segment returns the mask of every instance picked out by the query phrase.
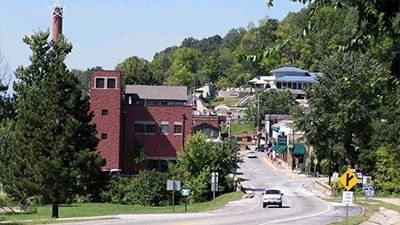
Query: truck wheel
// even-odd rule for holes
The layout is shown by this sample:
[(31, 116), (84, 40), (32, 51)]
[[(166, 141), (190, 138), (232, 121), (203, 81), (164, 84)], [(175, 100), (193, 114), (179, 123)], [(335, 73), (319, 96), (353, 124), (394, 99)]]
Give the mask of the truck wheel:
[(263, 208), (266, 208), (267, 207), (267, 203), (263, 203)]
[(282, 203), (279, 203), (279, 208), (282, 208)]

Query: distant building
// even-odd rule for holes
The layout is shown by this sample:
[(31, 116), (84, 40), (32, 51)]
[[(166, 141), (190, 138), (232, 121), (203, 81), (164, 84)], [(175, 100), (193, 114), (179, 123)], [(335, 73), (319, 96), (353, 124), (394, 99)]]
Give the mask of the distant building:
[(94, 113), (93, 123), (97, 126), (99, 140), (98, 151), (107, 161), (104, 170), (118, 169), (122, 169), (126, 174), (134, 171), (133, 159), (135, 150), (134, 143), (136, 141), (143, 144), (145, 158), (144, 167), (152, 169), (166, 170), (168, 161), (175, 161), (178, 153), (185, 143), (185, 139), (191, 134), (193, 125), (192, 114), (192, 107), (187, 104), (187, 88), (182, 86), (157, 86), (135, 85), (126, 85), (124, 98), (122, 101), (121, 83), (121, 76), (119, 72), (115, 71), (96, 71), (92, 73), (90, 94), (91, 102), (91, 109)]
[(315, 81), (316, 77), (323, 75), (323, 73), (314, 73), (310, 72), (294, 67), (281, 67), (281, 68), (271, 71), (272, 75), (270, 76), (262, 76), (259, 78), (254, 78), (248, 82), (254, 85), (253, 86), (256, 92), (261, 91), (268, 89), (288, 89), (295, 95), (297, 99), (305, 99), (305, 93), (304, 89), (311, 87)]

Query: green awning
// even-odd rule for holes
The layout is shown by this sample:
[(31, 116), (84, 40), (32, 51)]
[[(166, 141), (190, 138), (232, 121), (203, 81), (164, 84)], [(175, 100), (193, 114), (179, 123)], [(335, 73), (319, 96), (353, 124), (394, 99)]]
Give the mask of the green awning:
[(281, 146), (277, 145), (273, 145), (271, 148), (271, 150), (273, 150), (277, 151), (277, 149)]
[(287, 145), (280, 145), (278, 149), (277, 148), (276, 152), (282, 154), (287, 154)]
[(293, 155), (300, 156), (304, 155), (306, 152), (305, 148), (303, 144), (294, 144), (294, 146)]

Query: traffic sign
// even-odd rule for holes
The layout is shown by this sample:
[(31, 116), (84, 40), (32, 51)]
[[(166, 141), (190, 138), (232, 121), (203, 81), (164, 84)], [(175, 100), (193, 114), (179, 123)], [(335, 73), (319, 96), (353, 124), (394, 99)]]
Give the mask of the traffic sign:
[(182, 189), (181, 191), (181, 195), (184, 196), (189, 196), (190, 194), (190, 190), (188, 189)]
[(342, 199), (342, 203), (346, 205), (349, 205), (353, 203), (353, 192), (349, 191), (343, 191)]
[(313, 160), (314, 165), (317, 165), (318, 161), (316, 158)]
[(339, 179), (340, 182), (346, 190), (349, 190), (357, 184), (358, 180), (356, 176), (355, 176), (350, 168), (347, 169), (347, 170)]

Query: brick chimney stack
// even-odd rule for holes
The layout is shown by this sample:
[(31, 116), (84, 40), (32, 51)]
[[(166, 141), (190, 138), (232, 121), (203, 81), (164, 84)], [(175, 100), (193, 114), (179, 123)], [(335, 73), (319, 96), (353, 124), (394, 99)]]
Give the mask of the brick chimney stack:
[(61, 33), (62, 35), (62, 26), (63, 8), (60, 6), (55, 6), (53, 9), (53, 14), (52, 19), (53, 17), (52, 24), (52, 34), (53, 42), (57, 41), (58, 38)]

